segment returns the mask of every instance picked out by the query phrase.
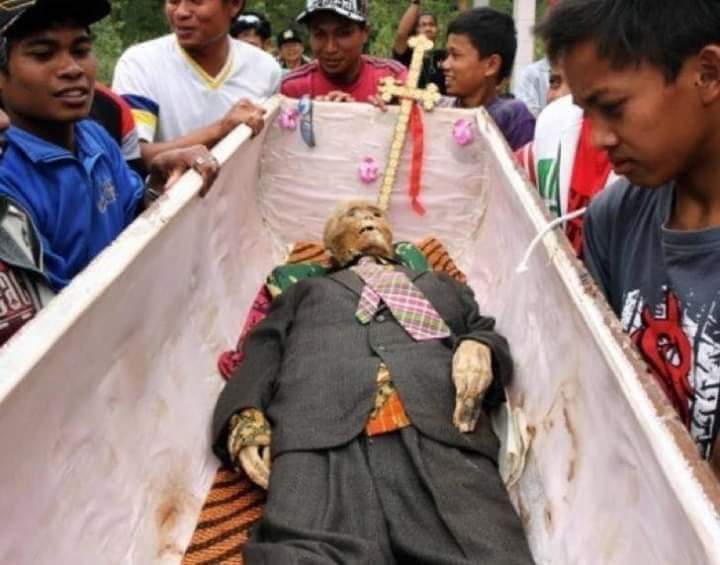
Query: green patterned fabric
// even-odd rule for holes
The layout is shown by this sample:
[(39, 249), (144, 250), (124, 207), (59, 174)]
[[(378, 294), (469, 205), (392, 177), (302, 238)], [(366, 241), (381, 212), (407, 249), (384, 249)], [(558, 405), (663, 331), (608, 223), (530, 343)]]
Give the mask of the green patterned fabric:
[[(303, 263), (299, 264), (283, 265), (275, 268), (267, 279), (266, 284), (273, 298), (277, 297), (296, 283), (304, 279), (328, 274), (329, 269), (317, 263)], [(430, 270), (426, 257), (415, 245), (405, 242), (398, 242), (394, 247), (397, 260), (405, 267), (416, 272), (425, 272)]]

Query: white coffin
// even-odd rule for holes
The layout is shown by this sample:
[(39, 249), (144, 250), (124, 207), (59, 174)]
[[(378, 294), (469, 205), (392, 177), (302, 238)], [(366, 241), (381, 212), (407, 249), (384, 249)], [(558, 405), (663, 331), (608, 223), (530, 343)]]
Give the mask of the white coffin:
[[(222, 383), (215, 369), (218, 353), (235, 345), (245, 314), (265, 276), (283, 257), (288, 244), (299, 239), (319, 239), (323, 223), (339, 199), (374, 196), (378, 186), (364, 186), (356, 173), (361, 159), (370, 155), (384, 164), (396, 116), (396, 108), (385, 114), (365, 105), (317, 104), (315, 110), (316, 149), (305, 147), (298, 132), (279, 130), (275, 119), (281, 99), (270, 101), (270, 127), (255, 141), (242, 126), (214, 151), (225, 166), (209, 197), (197, 199), (198, 179), (193, 172), (138, 220), (0, 354), (0, 563), (14, 565), (179, 563), (218, 464), (209, 450), (209, 418)], [(562, 238), (551, 232), (532, 255), (527, 274), (515, 272), (528, 245), (548, 220), (537, 197), (518, 172), (498, 132), (482, 112), (439, 110), (425, 117), (426, 151), (423, 202), (429, 212), (422, 218), (411, 211), (406, 193), (408, 164), (403, 167), (391, 211), (398, 239), (417, 240), (431, 234), (439, 236), (468, 275), (484, 312), (494, 315), (512, 345), (518, 369), (511, 400), (525, 410), (533, 438), (527, 470), (513, 493), (538, 562), (556, 565), (584, 563), (720, 563), (719, 488), (705, 464), (700, 461), (687, 434), (644, 371), (605, 304)], [(457, 118), (477, 120), (480, 134), (475, 143), (462, 149), (452, 139), (451, 126)]]

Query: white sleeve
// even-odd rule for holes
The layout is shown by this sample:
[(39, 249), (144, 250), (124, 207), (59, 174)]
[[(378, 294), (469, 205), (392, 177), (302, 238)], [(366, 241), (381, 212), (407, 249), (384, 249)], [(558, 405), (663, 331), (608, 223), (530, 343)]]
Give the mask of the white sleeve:
[(280, 86), (282, 78), (282, 70), (279, 64), (273, 60), (274, 66), (271, 73), (270, 80), (270, 86), (269, 91), (267, 95), (268, 98), (278, 93)]
[(147, 142), (154, 141), (157, 131), (160, 108), (153, 87), (152, 78), (147, 70), (152, 66), (152, 61), (143, 61), (138, 57), (139, 53), (131, 48), (122, 55), (115, 68), (113, 84), (113, 90), (122, 96), (130, 105), (140, 139)]
[(540, 99), (541, 95), (537, 79), (538, 75), (535, 65), (530, 65), (522, 70), (518, 79), (515, 91), (516, 98), (524, 102), (533, 115), (537, 116), (545, 105), (545, 101)]

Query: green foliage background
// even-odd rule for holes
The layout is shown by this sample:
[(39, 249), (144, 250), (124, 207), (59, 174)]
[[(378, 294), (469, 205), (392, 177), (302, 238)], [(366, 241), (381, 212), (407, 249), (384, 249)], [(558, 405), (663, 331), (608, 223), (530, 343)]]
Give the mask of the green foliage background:
[[(100, 67), (100, 79), (110, 83), (115, 62), (124, 49), (138, 42), (167, 33), (167, 26), (163, 10), (164, 0), (112, 0), (113, 8), (112, 15), (94, 28), (96, 50)], [(403, 0), (370, 0), (372, 34), (369, 49), (373, 55), (386, 56), (390, 53), (395, 28), (408, 3)], [(293, 23), (295, 17), (302, 11), (306, 0), (247, 0), (247, 9), (259, 11), (268, 15), (276, 32)], [(423, 0), (423, 8), (437, 13), (442, 29), (457, 13), (458, 0)], [(512, 13), (512, 0), (491, 0), (492, 6), (508, 13)], [(539, 14), (544, 11), (546, 0), (538, 0)]]

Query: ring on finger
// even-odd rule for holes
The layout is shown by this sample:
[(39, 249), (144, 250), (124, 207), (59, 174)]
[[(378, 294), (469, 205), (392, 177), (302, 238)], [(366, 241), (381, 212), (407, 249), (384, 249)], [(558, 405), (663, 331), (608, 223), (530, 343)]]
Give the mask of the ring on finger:
[(204, 156), (197, 156), (193, 161), (193, 167), (196, 168), (201, 167), (208, 162), (208, 159)]

